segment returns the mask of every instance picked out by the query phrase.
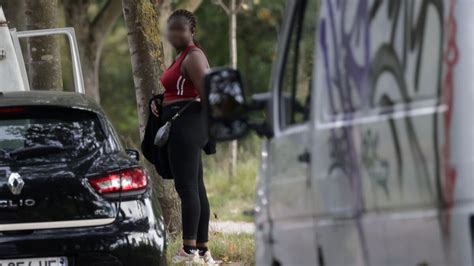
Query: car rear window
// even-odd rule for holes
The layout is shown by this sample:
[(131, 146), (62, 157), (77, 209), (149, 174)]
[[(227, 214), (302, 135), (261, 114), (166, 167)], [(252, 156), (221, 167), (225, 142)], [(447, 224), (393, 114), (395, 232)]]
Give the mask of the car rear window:
[(0, 163), (13, 160), (8, 154), (13, 154), (17, 151), (23, 151), (28, 148), (45, 147), (60, 147), (65, 149), (52, 152), (42, 152), (19, 159), (14, 160), (50, 162), (67, 161), (80, 158), (100, 149), (103, 145), (105, 137), (100, 121), (95, 113), (87, 111), (68, 108), (38, 107), (0, 107)]

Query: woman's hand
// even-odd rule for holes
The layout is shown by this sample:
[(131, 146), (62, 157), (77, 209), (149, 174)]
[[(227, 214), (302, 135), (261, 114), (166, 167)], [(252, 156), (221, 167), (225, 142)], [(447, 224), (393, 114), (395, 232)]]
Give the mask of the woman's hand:
[(157, 117), (159, 117), (158, 109), (156, 105), (154, 99), (151, 103), (151, 109), (153, 114)]

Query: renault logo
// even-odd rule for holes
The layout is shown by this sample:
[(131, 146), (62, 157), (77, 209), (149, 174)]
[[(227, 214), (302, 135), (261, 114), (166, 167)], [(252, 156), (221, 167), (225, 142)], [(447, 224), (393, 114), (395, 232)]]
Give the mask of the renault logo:
[(13, 194), (15, 195), (19, 195), (24, 185), (24, 181), (23, 180), (19, 174), (15, 172), (12, 172), (9, 177), (8, 180), (8, 186)]

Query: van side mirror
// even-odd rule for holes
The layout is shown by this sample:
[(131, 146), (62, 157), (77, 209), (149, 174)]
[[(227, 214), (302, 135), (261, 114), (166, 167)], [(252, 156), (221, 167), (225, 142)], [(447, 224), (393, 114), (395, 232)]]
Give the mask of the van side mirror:
[(257, 97), (252, 97), (250, 104), (247, 104), (239, 71), (231, 68), (220, 68), (211, 71), (206, 75), (204, 80), (206, 109), (208, 119), (209, 131), (209, 135), (214, 139), (218, 141), (223, 141), (237, 139), (243, 137), (250, 129), (254, 129), (259, 135), (263, 135), (269, 137), (271, 134), (267, 124), (263, 122), (256, 123), (249, 120), (249, 114), (250, 112), (263, 110), (269, 101), (269, 97), (265, 93), (265, 97)]
[(229, 68), (221, 68), (210, 72), (205, 77), (205, 84), (209, 129), (209, 133), (211, 137), (219, 141), (230, 140), (239, 138), (245, 135), (248, 131), (248, 125), (246, 121), (245, 95), (244, 94), (240, 73), (236, 70)]

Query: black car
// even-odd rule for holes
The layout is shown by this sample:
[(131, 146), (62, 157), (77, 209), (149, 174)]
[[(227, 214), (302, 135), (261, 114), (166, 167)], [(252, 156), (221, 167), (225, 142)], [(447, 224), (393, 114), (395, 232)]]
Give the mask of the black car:
[(0, 92), (0, 266), (21, 265), (27, 266), (84, 265), (165, 265), (165, 233), (163, 219), (158, 203), (152, 195), (150, 179), (145, 170), (138, 163), (138, 152), (124, 149), (110, 123), (99, 106), (79, 93), (34, 91), (28, 92)]

